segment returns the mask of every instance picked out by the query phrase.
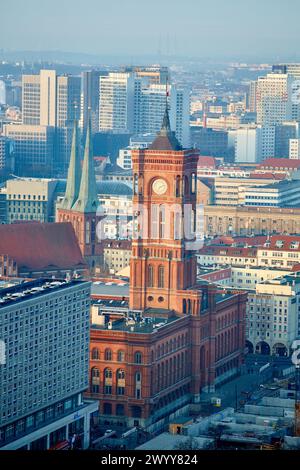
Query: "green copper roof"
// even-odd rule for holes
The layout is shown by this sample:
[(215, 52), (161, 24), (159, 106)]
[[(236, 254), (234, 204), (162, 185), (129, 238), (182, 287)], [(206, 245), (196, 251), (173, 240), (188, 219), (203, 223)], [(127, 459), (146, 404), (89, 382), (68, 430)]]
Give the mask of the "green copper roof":
[(95, 174), (93, 155), (92, 140), (90, 119), (87, 128), (84, 158), (82, 172), (80, 188), (78, 198), (72, 209), (78, 212), (89, 213), (96, 212), (98, 205), (97, 190)]
[(78, 198), (80, 185), (80, 178), (81, 174), (79, 150), (77, 122), (75, 120), (74, 126), (72, 142), (72, 146), (70, 160), (68, 172), (67, 184), (64, 198), (61, 205), (61, 208), (70, 210)]

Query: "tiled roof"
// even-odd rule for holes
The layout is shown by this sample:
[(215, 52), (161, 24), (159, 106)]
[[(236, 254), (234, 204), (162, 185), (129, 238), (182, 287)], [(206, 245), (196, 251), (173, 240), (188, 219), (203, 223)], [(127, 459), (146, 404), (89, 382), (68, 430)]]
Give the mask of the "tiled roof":
[(206, 246), (199, 250), (199, 254), (204, 255), (212, 255), (216, 256), (217, 255), (226, 256), (249, 257), (256, 257), (257, 252), (257, 248), (255, 247), (241, 248), (237, 247), (225, 246)]
[(199, 156), (198, 163), (198, 168), (211, 168), (215, 169), (216, 167), (216, 162), (214, 157), (208, 156)]
[(0, 225), (0, 254), (6, 255), (13, 259), (17, 264), (20, 272), (25, 271), (37, 271), (52, 270), (81, 269), (85, 267), (85, 263), (80, 250), (74, 230), (70, 223), (24, 223), (18, 224)]
[(267, 249), (279, 251), (281, 250), (284, 251), (300, 251), (300, 235), (272, 235), (266, 242), (266, 243), (263, 248), (263, 249)]
[(253, 172), (254, 173), (250, 173), (250, 178), (257, 179), (267, 179), (278, 180), (282, 180), (286, 178), (287, 177), (283, 174), (274, 173), (270, 172), (259, 173)]
[(296, 160), (284, 158), (269, 158), (261, 163), (258, 167), (260, 169), (268, 169), (272, 168), (277, 169), (296, 169), (300, 168), (300, 160), (294, 159)]

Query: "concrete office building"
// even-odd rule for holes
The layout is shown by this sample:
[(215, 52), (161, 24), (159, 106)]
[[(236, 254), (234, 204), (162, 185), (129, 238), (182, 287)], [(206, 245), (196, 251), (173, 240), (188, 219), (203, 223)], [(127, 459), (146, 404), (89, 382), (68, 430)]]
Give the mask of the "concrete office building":
[(257, 123), (266, 126), (280, 125), (285, 121), (292, 121), (292, 85), (293, 79), (290, 75), (281, 73), (271, 73), (258, 79), (257, 86), (256, 104), (257, 108)]
[(3, 191), (6, 196), (6, 219), (7, 223), (12, 223), (18, 221), (28, 221), (53, 222), (55, 218), (54, 210), (55, 194), (57, 184), (57, 180), (51, 179), (22, 178), (22, 179), (7, 180), (5, 190)]
[(99, 131), (99, 113), (100, 91), (100, 76), (107, 76), (109, 72), (95, 70), (91, 70), (82, 72), (81, 79), (82, 83), (81, 88), (81, 113), (80, 122), (81, 128), (85, 131), (87, 127), (89, 116), (91, 121), (92, 131), (94, 133)]
[(248, 100), (247, 107), (250, 113), (256, 113), (256, 103), (257, 85), (257, 81), (252, 81), (249, 86), (248, 96)]
[(155, 84), (166, 84), (169, 80), (169, 72), (168, 67), (162, 66), (157, 66), (129, 66), (125, 67), (125, 72), (133, 72), (137, 78), (141, 79), (144, 83)]
[[(57, 172), (64, 174), (67, 170), (71, 144), (71, 133), (70, 129), (73, 125), (74, 119), (79, 117), (80, 100), (81, 92), (81, 81), (80, 77), (64, 75), (60, 76), (53, 70), (41, 70), (39, 75), (22, 75), (22, 101), (23, 125), (37, 126), (35, 129), (36, 134), (40, 132), (40, 126), (46, 128), (50, 127), (54, 129), (55, 133), (53, 165)], [(39, 176), (51, 176), (49, 172)], [(21, 174), (23, 175), (23, 169), (21, 168)]]
[[(140, 105), (138, 111), (138, 133), (145, 134), (149, 133), (155, 135), (160, 129), (165, 111), (166, 101), (166, 85), (152, 84), (154, 85), (142, 86), (141, 90)], [(171, 127), (180, 143), (185, 148), (190, 148), (190, 130), (189, 123), (190, 103), (189, 90), (172, 85), (169, 88), (169, 95), (168, 99), (170, 110), (170, 121)]]
[(201, 155), (209, 156), (222, 157), (226, 157), (228, 152), (228, 133), (225, 131), (208, 128), (193, 126), (191, 129), (191, 141), (192, 145), (200, 151)]
[(261, 187), (274, 184), (278, 181), (276, 179), (272, 179), (268, 177), (263, 177), (259, 178), (252, 174), (252, 176), (247, 178), (243, 177), (218, 176), (214, 178), (213, 200), (215, 205), (233, 206), (242, 205), (245, 203), (245, 191), (250, 187), (255, 187), (259, 192)]
[(262, 206), (269, 207), (300, 207), (300, 180), (284, 180), (279, 182), (257, 188), (258, 187), (248, 187), (244, 192), (244, 204), (247, 206), (254, 206), (258, 207)]
[(300, 278), (296, 273), (263, 282), (256, 285), (255, 291), (250, 291), (248, 296), (246, 332), (247, 342), (247, 346), (251, 352), (284, 356), (288, 356), (291, 354), (293, 341), (298, 338), (299, 332), (299, 308)]
[(97, 403), (83, 399), (83, 392), (88, 388), (89, 344), (90, 283), (81, 281), (55, 281), (37, 280), (6, 289), (0, 290), (0, 336), (6, 347), (6, 363), (0, 366), (0, 450), (28, 449), (37, 450), (55, 449), (75, 434), (80, 435), (82, 447), (87, 449), (90, 440), (89, 435), (91, 414), (97, 410)]
[(292, 159), (300, 159), (300, 139), (290, 139), (289, 142), (289, 158)]
[(290, 122), (283, 122), (280, 126), (276, 126), (275, 131), (275, 149), (274, 156), (277, 158), (289, 158), (289, 148), (290, 140), (297, 139), (299, 135), (299, 123), (296, 121), (292, 121)]
[(300, 63), (289, 63), (287, 64), (283, 64), (273, 65), (272, 69), (274, 73), (280, 73), (287, 74), (292, 77), (292, 92), (293, 96), (292, 101), (292, 119), (300, 122), (300, 104), (299, 100), (300, 80)]
[(6, 137), (2, 136), (0, 136), (0, 174), (9, 171), (11, 172), (14, 171), (14, 146), (12, 141)]
[(80, 99), (81, 81), (80, 77), (62, 75), (64, 76), (58, 76), (55, 70), (41, 70), (39, 75), (22, 75), (22, 102), (23, 124), (59, 127), (71, 126), (78, 113), (75, 109), (80, 107)]
[(205, 236), (213, 237), (217, 235), (225, 235), (232, 234), (244, 236), (244, 235), (286, 233), (300, 233), (300, 208), (280, 208), (241, 206), (209, 205), (204, 207), (204, 230)]
[(99, 132), (111, 131), (120, 133), (125, 132), (134, 132), (135, 96), (139, 82), (136, 79), (133, 73), (111, 72), (106, 76), (100, 76), (99, 121)]
[(14, 142), (14, 155), (15, 159), (16, 173), (23, 176), (47, 176), (52, 174), (54, 166), (55, 136), (55, 128), (48, 126), (16, 124), (8, 124), (4, 126), (4, 135)]

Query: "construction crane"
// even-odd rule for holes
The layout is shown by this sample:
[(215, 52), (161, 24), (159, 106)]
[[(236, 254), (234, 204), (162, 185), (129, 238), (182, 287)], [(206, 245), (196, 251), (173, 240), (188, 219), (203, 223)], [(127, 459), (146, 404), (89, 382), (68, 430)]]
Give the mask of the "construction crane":
[(295, 377), (295, 437), (300, 437), (300, 364), (296, 364)]

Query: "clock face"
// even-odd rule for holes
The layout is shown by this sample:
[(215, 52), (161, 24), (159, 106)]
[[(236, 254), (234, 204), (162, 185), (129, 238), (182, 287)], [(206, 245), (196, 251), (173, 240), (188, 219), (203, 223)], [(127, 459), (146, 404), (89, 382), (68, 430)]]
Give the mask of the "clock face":
[(166, 193), (167, 189), (167, 184), (165, 180), (161, 179), (156, 179), (153, 183), (152, 188), (154, 192), (158, 195), (162, 195)]

